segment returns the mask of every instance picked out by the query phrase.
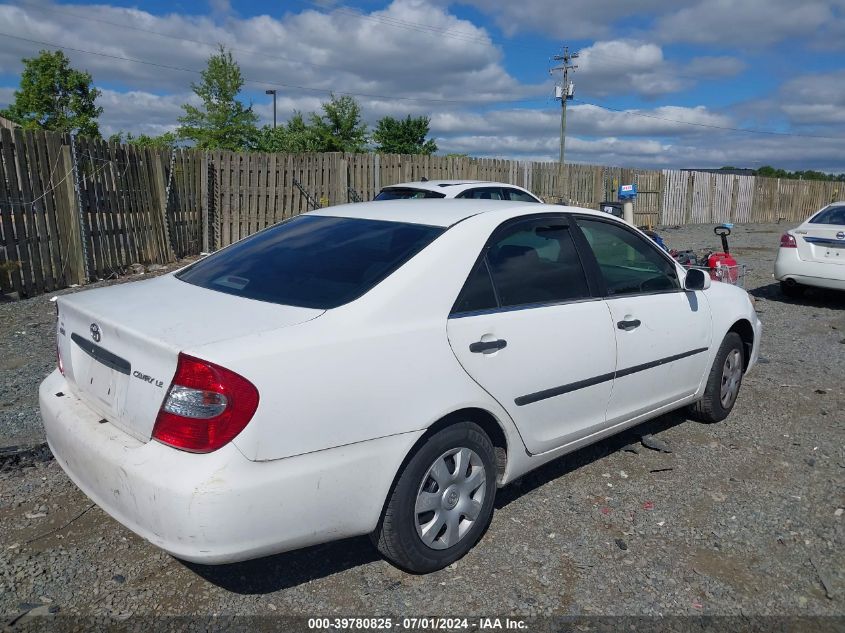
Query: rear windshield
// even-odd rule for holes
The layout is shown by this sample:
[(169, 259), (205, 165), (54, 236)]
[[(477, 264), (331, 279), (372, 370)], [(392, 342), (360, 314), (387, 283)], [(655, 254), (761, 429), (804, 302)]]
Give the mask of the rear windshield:
[(382, 189), (374, 199), (379, 200), (412, 199), (433, 198), (444, 198), (445, 194), (440, 192), (421, 189), (396, 187)]
[(833, 205), (824, 209), (811, 219), (809, 223), (816, 224), (845, 225), (845, 205)]
[(441, 227), (362, 219), (303, 215), (262, 231), (196, 263), (176, 275), (183, 281), (206, 288), (247, 298), (288, 305), (312, 308), (327, 309), (342, 305), (364, 294), (421, 250), (445, 230)]

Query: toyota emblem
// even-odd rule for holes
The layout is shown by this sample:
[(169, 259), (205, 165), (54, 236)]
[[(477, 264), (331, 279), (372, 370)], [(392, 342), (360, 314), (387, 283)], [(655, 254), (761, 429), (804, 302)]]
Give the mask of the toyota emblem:
[(845, 240), (845, 232), (841, 231), (840, 231), (836, 233), (836, 238), (840, 240)]
[(95, 323), (90, 324), (90, 331), (92, 339), (96, 342), (100, 342), (101, 338), (101, 332), (99, 326)]

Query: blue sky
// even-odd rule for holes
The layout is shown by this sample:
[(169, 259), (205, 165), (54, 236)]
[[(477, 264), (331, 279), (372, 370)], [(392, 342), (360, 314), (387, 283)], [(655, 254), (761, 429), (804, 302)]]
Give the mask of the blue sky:
[(776, 165), (787, 168), (845, 172), (845, 0), (791, 2), (786, 0), (643, 0), (635, 3), (610, 0), (464, 0), (458, 3), (447, 0), (231, 2), (227, 0), (164, 2), (156, 1), (95, 3), (38, 1), (0, 4), (0, 103), (8, 103), (18, 82), (22, 59), (44, 48), (64, 48), (75, 66), (90, 71), (102, 93), (102, 131), (158, 134), (176, 127), (181, 105), (193, 99), (189, 86), (218, 41), (231, 48), (248, 81), (243, 94), (266, 123), (273, 117), (266, 87), (279, 89), (279, 119), (284, 120), (295, 110), (314, 111), (331, 91), (356, 95), (371, 126), (380, 116), (429, 115), (440, 151), (509, 158), (551, 160), (557, 157), (559, 106), (552, 98), (554, 81), (548, 72), (551, 57), (565, 44), (581, 53), (575, 75), (576, 101), (570, 102), (567, 159), (574, 162), (660, 168)]

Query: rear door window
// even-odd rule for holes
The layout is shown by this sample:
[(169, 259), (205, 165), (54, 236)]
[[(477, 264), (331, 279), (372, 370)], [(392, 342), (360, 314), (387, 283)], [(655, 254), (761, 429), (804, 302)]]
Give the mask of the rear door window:
[(323, 309), (335, 308), (361, 296), (406, 262), (443, 232), (445, 228), (416, 224), (363, 219), (303, 215), (264, 230), (198, 262), (176, 275), (180, 280), (209, 289), (252, 299), (287, 305)]
[(556, 303), (586, 298), (590, 296), (585, 275), (567, 224), (553, 219), (533, 219), (515, 223), (492, 244), (488, 252), (488, 259), (494, 284), (503, 307), (540, 303)]
[(566, 220), (554, 218), (532, 218), (509, 224), (495, 233), (485, 250), (484, 255), (471, 273), (453, 309), (452, 314), (482, 310), (498, 307), (502, 308), (559, 303), (589, 298), (590, 294), (585, 274)]
[(501, 200), (505, 199), (501, 187), (480, 187), (467, 190), (457, 195), (456, 198), (481, 199), (486, 199)]
[(531, 202), (535, 203), (539, 202), (534, 196), (526, 192), (512, 188), (508, 188), (503, 190), (510, 201)]
[(498, 305), (486, 258), (482, 258), (470, 274), (452, 310), (453, 314), (487, 310), (496, 308)]
[(445, 194), (440, 192), (422, 189), (410, 188), (390, 187), (381, 190), (374, 200), (420, 199), (439, 198), (444, 198)]

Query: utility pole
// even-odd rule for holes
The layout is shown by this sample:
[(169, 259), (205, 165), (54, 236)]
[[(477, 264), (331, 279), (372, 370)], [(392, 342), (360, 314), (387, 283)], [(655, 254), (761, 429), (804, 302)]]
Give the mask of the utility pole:
[(553, 58), (554, 61), (563, 63), (551, 69), (550, 74), (557, 72), (562, 72), (562, 83), (555, 90), (555, 98), (561, 100), (560, 144), (559, 167), (559, 173), (561, 185), (561, 198), (564, 199), (563, 175), (564, 175), (565, 151), (566, 125), (567, 102), (574, 98), (574, 84), (569, 77), (570, 71), (573, 71), (578, 67), (571, 62), (580, 56), (578, 52), (570, 53), (568, 46), (563, 46), (563, 55), (555, 55)]
[(265, 94), (272, 94), (273, 98), (273, 129), (275, 129), (277, 125), (276, 108), (276, 101), (277, 89), (269, 89), (265, 90)]

